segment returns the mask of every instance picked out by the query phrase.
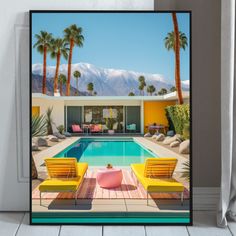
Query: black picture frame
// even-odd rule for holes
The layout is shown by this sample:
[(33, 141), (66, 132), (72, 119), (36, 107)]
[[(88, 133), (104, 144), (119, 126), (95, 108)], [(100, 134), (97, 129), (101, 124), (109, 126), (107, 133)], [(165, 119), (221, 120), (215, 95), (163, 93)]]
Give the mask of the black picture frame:
[[(193, 191), (192, 193), (193, 188), (192, 183), (193, 185), (193, 169), (192, 165), (193, 155), (193, 142), (192, 137), (193, 139), (192, 128), (192, 95), (192, 11), (180, 10), (176, 11), (170, 10), (161, 11), (157, 10), (150, 11), (150, 10), (146, 11), (140, 10), (117, 10), (119, 11), (113, 10), (29, 10), (29, 21), (30, 25), (29, 36), (29, 64), (30, 62), (29, 71), (29, 90), (30, 94), (29, 105), (29, 115), (30, 115), (29, 119), (30, 123), (29, 124), (30, 130), (29, 137), (30, 137), (29, 142), (30, 150), (29, 157), (30, 181), (29, 185), (30, 199), (29, 210), (30, 220), (29, 224), (32, 225), (62, 225), (60, 224), (67, 225), (142, 225), (147, 226), (145, 225), (166, 226), (193, 226)], [(151, 13), (188, 13), (190, 21), (190, 27), (189, 31), (190, 33), (189, 44), (190, 48), (189, 52), (190, 64), (190, 72), (189, 76), (190, 84), (190, 93), (189, 97), (190, 107), (190, 178), (189, 187), (190, 191), (189, 202), (190, 219), (189, 223), (159, 223), (143, 222), (139, 222), (133, 223), (125, 222), (125, 216), (123, 222), (111, 223), (105, 221), (95, 222), (68, 223), (70, 222), (56, 223), (38, 223), (32, 222), (32, 183), (31, 185), (32, 177), (32, 162), (31, 164), (32, 158), (32, 137), (31, 133), (32, 103), (32, 47), (32, 14), (35, 13), (105, 13), (103, 14), (110, 13), (135, 13), (133, 14), (144, 13), (148, 14)]]

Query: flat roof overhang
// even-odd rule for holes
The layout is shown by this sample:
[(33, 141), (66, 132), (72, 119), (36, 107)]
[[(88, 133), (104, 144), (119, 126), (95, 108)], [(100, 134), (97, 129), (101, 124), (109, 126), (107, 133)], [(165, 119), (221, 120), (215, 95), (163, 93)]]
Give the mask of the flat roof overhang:
[[(175, 92), (167, 94), (160, 96), (52, 96), (46, 95), (39, 93), (32, 93), (32, 98), (39, 98), (51, 100), (71, 101), (109, 101), (113, 100), (118, 101), (163, 101), (176, 101), (177, 99), (177, 93)], [(183, 97), (183, 99), (189, 99), (189, 92), (184, 91), (183, 93), (182, 91)]]

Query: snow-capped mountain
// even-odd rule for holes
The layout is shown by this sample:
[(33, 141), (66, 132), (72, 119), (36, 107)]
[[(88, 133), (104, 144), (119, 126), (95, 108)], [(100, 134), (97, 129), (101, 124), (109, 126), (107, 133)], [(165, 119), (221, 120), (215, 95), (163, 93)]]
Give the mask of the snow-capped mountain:
[(181, 81), (182, 87), (188, 89), (189, 89), (190, 83), (190, 81), (188, 80), (183, 80), (185, 81)]
[[(76, 89), (76, 81), (72, 73), (77, 70), (80, 71), (81, 75), (78, 85), (79, 91), (83, 92), (87, 91), (87, 84), (91, 82), (94, 84), (94, 91), (96, 91), (98, 95), (107, 96), (128, 96), (129, 92), (133, 92), (137, 95), (139, 95), (139, 91), (138, 89), (139, 83), (138, 78), (141, 74), (145, 77), (147, 85), (155, 85), (157, 93), (161, 88), (165, 88), (168, 90), (174, 85), (169, 83), (168, 83), (163, 75), (157, 74), (149, 74), (123, 70), (111, 69), (106, 69), (97, 67), (91, 64), (85, 63), (79, 63), (71, 65), (72, 69), (71, 85)], [(32, 67), (32, 72), (33, 76), (38, 75), (42, 76), (43, 71), (42, 64), (33, 64)], [(47, 66), (47, 78), (53, 78), (55, 73), (55, 66)], [(61, 64), (60, 67), (60, 73), (67, 75), (67, 64)], [(188, 90), (188, 86), (187, 83), (183, 83), (183, 89)]]

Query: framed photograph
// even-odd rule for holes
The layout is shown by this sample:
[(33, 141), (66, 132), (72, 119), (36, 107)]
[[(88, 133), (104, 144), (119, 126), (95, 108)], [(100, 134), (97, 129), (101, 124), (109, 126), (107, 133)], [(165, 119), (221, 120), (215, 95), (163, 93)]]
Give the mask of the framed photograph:
[(30, 124), (30, 171), (31, 175), (30, 190), (30, 224), (127, 224), (192, 225), (192, 169), (191, 160), (192, 156), (191, 111), (191, 12), (187, 11), (41, 11), (30, 11)]

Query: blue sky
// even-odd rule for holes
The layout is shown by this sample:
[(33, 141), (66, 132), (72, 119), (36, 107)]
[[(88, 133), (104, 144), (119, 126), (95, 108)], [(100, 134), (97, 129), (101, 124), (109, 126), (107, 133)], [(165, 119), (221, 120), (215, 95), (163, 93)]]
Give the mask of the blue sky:
[[(174, 55), (173, 51), (168, 51), (164, 46), (164, 39), (168, 32), (173, 31), (173, 26), (171, 14), (167, 13), (100, 13), (33, 13), (32, 18), (32, 39), (33, 45), (36, 41), (34, 35), (42, 30), (52, 33), (54, 37), (63, 37), (63, 30), (72, 24), (76, 24), (83, 28), (84, 44), (82, 48), (75, 47), (73, 51), (72, 63), (84, 62), (93, 64), (98, 67), (131, 70), (144, 73), (156, 73), (164, 75), (171, 82), (174, 78)], [(181, 80), (189, 80), (190, 61), (189, 54), (190, 47), (188, 46), (185, 51), (181, 49)], [(177, 13), (179, 30), (185, 33), (189, 41), (190, 38), (189, 25), (189, 13)], [(42, 63), (43, 57), (32, 47), (32, 63)], [(48, 55), (47, 60), (47, 65), (56, 65), (55, 58), (53, 61)], [(67, 63), (65, 59), (61, 59), (62, 64)]]

